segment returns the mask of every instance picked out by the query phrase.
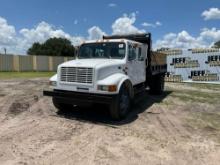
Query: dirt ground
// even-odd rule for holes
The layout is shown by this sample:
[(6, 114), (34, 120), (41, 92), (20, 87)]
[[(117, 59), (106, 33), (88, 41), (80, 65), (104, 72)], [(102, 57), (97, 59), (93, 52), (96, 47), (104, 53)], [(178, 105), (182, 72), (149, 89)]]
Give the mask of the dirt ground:
[(161, 164), (178, 165), (190, 164), (207, 165), (215, 165), (220, 164), (220, 86), (210, 85), (179, 84), (167, 83), (165, 93), (161, 96), (151, 96), (146, 92), (141, 94), (137, 98), (130, 114), (127, 119), (120, 122), (114, 122), (109, 118), (106, 107), (97, 105), (89, 108), (80, 108), (76, 107), (72, 110), (68, 110), (64, 112), (58, 112), (52, 105), (51, 98), (42, 96), (43, 89), (47, 87), (47, 77), (27, 80), (17, 79), (0, 81), (0, 164), (32, 164), (80, 164), (84, 165), (91, 164), (120, 164), (124, 165), (137, 164), (150, 164), (157, 165)]

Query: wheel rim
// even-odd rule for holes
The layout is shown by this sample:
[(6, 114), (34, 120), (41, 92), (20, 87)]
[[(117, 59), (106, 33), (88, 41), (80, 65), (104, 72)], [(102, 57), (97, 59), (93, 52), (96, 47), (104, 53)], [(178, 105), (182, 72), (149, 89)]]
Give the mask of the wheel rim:
[(127, 92), (123, 91), (120, 98), (120, 108), (121, 114), (125, 114), (128, 110), (129, 108), (130, 100)]

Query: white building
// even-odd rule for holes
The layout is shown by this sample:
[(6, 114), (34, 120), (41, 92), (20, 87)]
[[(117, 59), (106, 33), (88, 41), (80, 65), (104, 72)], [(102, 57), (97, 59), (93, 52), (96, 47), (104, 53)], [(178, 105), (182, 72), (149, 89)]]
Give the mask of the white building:
[(220, 83), (220, 49), (215, 49), (209, 48), (211, 49), (191, 49), (187, 50), (175, 49), (169, 49), (161, 51), (160, 52), (168, 55), (167, 58), (167, 68), (168, 72), (166, 77), (166, 81), (189, 82), (199, 82)]

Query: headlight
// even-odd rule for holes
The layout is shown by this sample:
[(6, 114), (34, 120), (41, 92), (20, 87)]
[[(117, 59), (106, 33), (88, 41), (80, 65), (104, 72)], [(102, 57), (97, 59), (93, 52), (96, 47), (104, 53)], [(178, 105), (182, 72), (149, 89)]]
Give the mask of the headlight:
[(112, 92), (116, 92), (117, 90), (117, 86), (115, 85), (99, 85), (98, 88), (98, 90)]
[(57, 82), (55, 81), (49, 81), (49, 85), (52, 86), (57, 86)]

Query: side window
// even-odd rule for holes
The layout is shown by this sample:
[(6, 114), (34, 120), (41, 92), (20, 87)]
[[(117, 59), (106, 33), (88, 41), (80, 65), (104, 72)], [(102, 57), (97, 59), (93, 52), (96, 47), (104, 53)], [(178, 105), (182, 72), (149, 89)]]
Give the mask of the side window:
[(134, 46), (129, 45), (129, 49), (128, 58), (129, 61), (135, 60), (137, 56), (136, 52), (136, 48), (132, 47)]
[(138, 48), (138, 59), (139, 61), (143, 61), (144, 59), (143, 55), (142, 50), (141, 48)]

